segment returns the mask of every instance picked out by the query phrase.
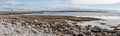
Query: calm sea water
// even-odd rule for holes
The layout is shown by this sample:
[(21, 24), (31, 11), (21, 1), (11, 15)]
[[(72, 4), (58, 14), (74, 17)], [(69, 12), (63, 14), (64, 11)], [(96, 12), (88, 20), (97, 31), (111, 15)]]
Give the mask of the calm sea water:
[(105, 19), (120, 19), (120, 13), (106, 13), (94, 12), (45, 12), (42, 14), (37, 13), (31, 14), (29, 15), (46, 15), (59, 16), (71, 16), (84, 17), (92, 17)]

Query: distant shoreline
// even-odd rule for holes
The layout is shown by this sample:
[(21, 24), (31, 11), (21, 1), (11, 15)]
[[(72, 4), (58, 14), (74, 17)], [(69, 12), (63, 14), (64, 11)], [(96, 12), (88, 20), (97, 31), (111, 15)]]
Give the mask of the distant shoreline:
[[(45, 19), (46, 20), (48, 17), (50, 20), (58, 19), (58, 20), (61, 19), (64, 20), (64, 19), (67, 19), (67, 20), (73, 20), (73, 21), (92, 21), (92, 20), (101, 20), (97, 18), (91, 18), (91, 17), (75, 17), (75, 16), (50, 16), (50, 15), (45, 15), (44, 17), (43, 15), (24, 15), (24, 14), (33, 14), (31, 12), (7, 12), (7, 13), (5, 12), (5, 13), (0, 13), (0, 15), (5, 17), (7, 16), (7, 19), (8, 17), (16, 18), (19, 19), (19, 18), (22, 18), (22, 19), (27, 19), (32, 21), (31, 19), (35, 19), (35, 20), (38, 20), (39, 19), (39, 20), (42, 20)], [(19, 17), (19, 18), (16, 17)], [(12, 15), (12, 16), (11, 16)], [(46, 18), (46, 19), (45, 19)]]

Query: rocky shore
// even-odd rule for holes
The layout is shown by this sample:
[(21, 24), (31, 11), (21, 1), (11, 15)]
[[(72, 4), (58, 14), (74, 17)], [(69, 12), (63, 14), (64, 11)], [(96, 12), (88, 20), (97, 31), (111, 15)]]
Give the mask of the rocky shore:
[[(111, 28), (115, 28), (113, 30), (109, 30), (104, 28), (102, 28), (98, 26), (86, 25), (88, 26), (79, 25), (78, 26), (76, 22), (92, 21), (97, 20), (101, 20), (97, 18), (82, 17), (67, 16), (43, 16), (29, 15), (13, 15), (16, 13), (12, 14), (11, 13), (8, 15), (0, 15), (0, 36), (120, 36), (120, 25), (111, 27)], [(67, 22), (72, 21), (74, 22), (69, 23)]]

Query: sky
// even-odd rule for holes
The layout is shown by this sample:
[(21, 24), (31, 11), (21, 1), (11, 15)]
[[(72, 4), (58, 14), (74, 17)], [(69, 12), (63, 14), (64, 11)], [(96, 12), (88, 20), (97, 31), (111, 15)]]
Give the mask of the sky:
[(11, 11), (9, 10), (13, 9), (17, 11), (26, 11), (33, 10), (37, 11), (42, 10), (52, 10), (59, 9), (63, 8), (61, 9), (71, 8), (82, 9), (80, 8), (84, 9), (88, 8), (87, 9), (89, 8), (90, 9), (94, 8), (95, 9), (111, 9), (120, 10), (120, 6), (119, 8), (120, 4), (120, 0), (0, 0), (0, 11)]

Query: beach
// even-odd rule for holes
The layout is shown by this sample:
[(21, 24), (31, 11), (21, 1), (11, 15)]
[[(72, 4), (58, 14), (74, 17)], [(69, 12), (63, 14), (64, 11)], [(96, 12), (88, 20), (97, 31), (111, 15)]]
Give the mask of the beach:
[[(35, 16), (35, 13), (33, 14), (29, 12), (25, 13), (21, 12), (17, 13), (18, 12), (14, 13), (10, 13), (11, 12), (7, 13), (1, 13), (0, 16), (0, 30), (1, 28), (0, 33), (1, 31), (0, 35), (3, 36), (119, 36), (120, 34), (119, 35), (120, 31), (120, 25), (116, 23), (118, 25), (112, 26), (107, 24), (109, 23), (101, 22), (99, 21), (105, 21), (105, 19), (94, 17), (88, 17), (84, 16), (86, 17), (80, 16), (76, 16), (68, 15), (70, 16), (66, 15), (56, 15), (48, 13), (50, 14), (48, 15), (44, 15), (46, 14), (40, 15), (42, 14), (37, 15), (37, 13)], [(109, 26), (107, 27), (101, 27), (101, 25), (104, 26)]]

